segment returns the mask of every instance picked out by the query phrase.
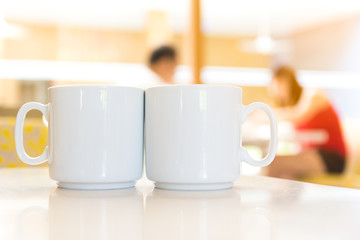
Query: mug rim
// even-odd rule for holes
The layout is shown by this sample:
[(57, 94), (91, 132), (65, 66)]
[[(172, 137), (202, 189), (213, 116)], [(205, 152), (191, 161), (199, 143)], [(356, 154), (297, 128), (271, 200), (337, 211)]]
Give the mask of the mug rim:
[(242, 90), (242, 88), (243, 87), (234, 85), (218, 84), (208, 84), (204, 83), (206, 84), (173, 84), (154, 86), (146, 89), (146, 91), (156, 89), (175, 88), (180, 88), (178, 89), (185, 88), (227, 88), (238, 89)]
[(73, 84), (75, 85), (64, 85), (52, 86), (48, 88), (48, 90), (63, 89), (67, 89), (71, 88), (75, 89), (88, 88), (108, 89), (112, 89), (116, 88), (123, 89), (132, 89), (137, 90), (144, 91), (143, 89), (136, 87), (128, 86), (110, 85), (93, 85), (89, 84), (85, 85), (77, 84)]

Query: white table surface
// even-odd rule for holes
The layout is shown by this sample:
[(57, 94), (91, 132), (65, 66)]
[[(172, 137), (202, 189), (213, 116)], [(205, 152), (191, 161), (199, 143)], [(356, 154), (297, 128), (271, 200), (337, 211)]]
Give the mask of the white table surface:
[(82, 191), (58, 189), (54, 181), (48, 179), (48, 168), (29, 168), (25, 169), (0, 169), (0, 240), (49, 239), (53, 240), (132, 239), (166, 240), (219, 239), (223, 240), (238, 239), (327, 239), (360, 239), (360, 190), (333, 187), (255, 176), (242, 176), (232, 189), (208, 192), (185, 192), (154, 189), (149, 181), (141, 180), (134, 189), (102, 191)]

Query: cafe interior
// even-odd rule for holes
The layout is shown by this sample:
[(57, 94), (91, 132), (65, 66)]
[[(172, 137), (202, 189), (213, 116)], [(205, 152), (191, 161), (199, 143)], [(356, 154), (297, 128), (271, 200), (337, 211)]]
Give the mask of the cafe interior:
[[(0, 0), (0, 240), (105, 240), (124, 239), (139, 240), (278, 239), (340, 239), (359, 240), (360, 199), (360, 2), (352, 0), (333, 1), (241, 0), (100, 0)], [(161, 124), (147, 125), (148, 117), (140, 107), (138, 163), (126, 165), (137, 167), (138, 175), (127, 189), (75, 190), (60, 184), (51, 172), (52, 168), (66, 176), (70, 175), (74, 158), (79, 161), (75, 178), (91, 169), (104, 181), (108, 181), (106, 173), (116, 169), (78, 156), (74, 157), (64, 148), (68, 168), (57, 167), (51, 161), (32, 166), (21, 161), (26, 154), (17, 154), (19, 130), (17, 115), (23, 104), (30, 102), (49, 103), (49, 87), (69, 85), (52, 89), (82, 89), (83, 85), (96, 85), (88, 88), (115, 88), (110, 86), (126, 86), (144, 89), (145, 95), (138, 89), (139, 96), (146, 99), (138, 105), (147, 104), (146, 94), (154, 89), (202, 89), (206, 91), (224, 89), (242, 89), (242, 103), (229, 103), (226, 92), (219, 91), (219, 98), (211, 104), (223, 103), (244, 108), (257, 101), (271, 106), (271, 111), (253, 111), (241, 125), (241, 136), (225, 130), (240, 130), (240, 124), (223, 116), (239, 116), (232, 113), (226, 114), (226, 106), (213, 115), (215, 120), (233, 123), (233, 126), (217, 126), (217, 136), (229, 136), (242, 144), (258, 167), (262, 158), (274, 161), (268, 166), (261, 168), (247, 164), (238, 150), (238, 142), (224, 146), (229, 140), (207, 149), (214, 155), (231, 156), (215, 166), (230, 163), (236, 155), (236, 168), (227, 166), (227, 175), (235, 174), (237, 178), (221, 189), (205, 189), (215, 182), (197, 184), (203, 189), (190, 189), (194, 183), (185, 182), (180, 189), (162, 187), (151, 182), (147, 149), (151, 142), (162, 153), (181, 145), (184, 152), (203, 147), (201, 141), (218, 142), (203, 138), (189, 147), (183, 140), (163, 143), (155, 142), (161, 138), (154, 129), (152, 141), (145, 142), (148, 135), (141, 132), (155, 126), (164, 137), (170, 131), (161, 131), (163, 125), (180, 121), (169, 116), (173, 109), (167, 107), (168, 121), (164, 121), (162, 113), (152, 123), (162, 121)], [(51, 133), (52, 125), (40, 111), (31, 110), (27, 114), (20, 131), (24, 138), (21, 142), (31, 161), (47, 152), (46, 147), (57, 140)], [(169, 157), (161, 164), (152, 168), (153, 172), (175, 176), (169, 169), (181, 174), (194, 173), (206, 180), (208, 172), (196, 169), (195, 164), (188, 164), (187, 172), (168, 163), (178, 158)], [(74, 128), (80, 129), (87, 121), (70, 124), (65, 107), (59, 119)], [(205, 153), (195, 160), (206, 169), (210, 156)], [(116, 145), (99, 141), (105, 157), (108, 149), (117, 149)], [(273, 142), (274, 132), (272, 110), (277, 120), (277, 141)], [(88, 179), (75, 186), (97, 186), (96, 181)], [(76, 132), (67, 131), (65, 142), (77, 137)], [(62, 95), (61, 102), (70, 102), (75, 96)], [(122, 161), (136, 160), (116, 158), (115, 165)], [(98, 103), (96, 99), (90, 99), (89, 103)], [(221, 172), (217, 167), (214, 175)], [(90, 143), (95, 139), (84, 139)], [(210, 119), (202, 118), (203, 123)]]
[[(358, 104), (360, 100), (360, 4), (355, 1), (344, 1), (340, 4), (326, 1), (312, 1), (308, 0), (293, 2), (281, 0), (270, 1), (260, 0), (247, 2), (230, 0), (177, 1), (155, 0), (117, 1), (113, 0), (77, 1), (14, 0), (0, 2), (0, 168), (33, 168), (19, 161), (15, 147), (14, 128), (17, 111), (22, 104), (31, 101), (47, 103), (47, 88), (52, 86), (92, 84), (101, 85), (140, 86), (149, 83), (154, 74), (149, 63), (150, 55), (161, 46), (169, 46), (176, 51), (176, 69), (167, 84), (217, 84), (239, 86), (243, 89), (243, 105), (258, 101), (267, 103), (275, 109), (278, 105), (274, 99), (271, 84), (274, 78), (274, 70), (284, 65), (293, 71), (299, 84), (304, 91), (311, 90), (321, 91), (334, 108), (338, 116), (346, 150), (345, 169), (340, 173), (308, 173), (297, 176), (295, 180), (351, 188), (360, 188), (360, 109)], [(318, 144), (326, 142), (329, 136), (321, 128), (299, 131), (292, 122), (278, 119), (278, 144), (277, 157), (300, 154), (304, 142)], [(270, 135), (266, 116), (261, 113), (252, 116), (256, 120), (246, 122), (242, 129), (243, 144), (252, 156), (259, 159), (266, 155)], [(42, 153), (48, 141), (48, 130), (40, 112), (30, 111), (25, 121), (24, 138), (25, 149), (30, 156), (37, 156)], [(267, 175), (264, 171), (243, 163), (242, 175)], [(256, 118), (266, 119), (257, 124)], [(47, 163), (36, 167), (47, 168)]]

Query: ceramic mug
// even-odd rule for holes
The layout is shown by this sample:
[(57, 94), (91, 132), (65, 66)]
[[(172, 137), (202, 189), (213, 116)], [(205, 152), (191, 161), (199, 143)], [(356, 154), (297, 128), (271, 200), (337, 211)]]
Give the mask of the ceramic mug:
[[(143, 154), (143, 123), (144, 101), (144, 91), (136, 88), (115, 86), (92, 86), (60, 86), (48, 88), (49, 103), (45, 105), (37, 102), (30, 102), (23, 105), (18, 112), (15, 129), (15, 137), (16, 149), (20, 159), (27, 164), (36, 165), (48, 161), (50, 177), (58, 182), (59, 186), (64, 188), (85, 189), (108, 189), (132, 187), (142, 174)], [(34, 109), (41, 111), (49, 125), (49, 145), (39, 157), (31, 157), (26, 154), (23, 144), (23, 130), (24, 120), (27, 112)]]
[[(242, 102), (242, 91), (240, 87), (201, 84), (203, 85), (173, 85), (148, 88), (145, 93), (145, 143), (146, 173), (148, 178), (155, 182), (155, 186), (159, 188), (181, 190), (206, 190), (223, 189), (232, 187), (233, 183), (240, 175), (240, 165), (241, 161), (257, 166), (265, 166), (271, 163), (275, 157), (277, 145), (277, 129), (276, 120), (272, 110), (267, 104), (256, 102), (243, 107)], [(271, 137), (269, 151), (266, 157), (259, 161), (252, 159), (242, 145), (241, 138), (241, 126), (251, 112), (258, 109), (265, 111), (270, 120), (270, 133)]]

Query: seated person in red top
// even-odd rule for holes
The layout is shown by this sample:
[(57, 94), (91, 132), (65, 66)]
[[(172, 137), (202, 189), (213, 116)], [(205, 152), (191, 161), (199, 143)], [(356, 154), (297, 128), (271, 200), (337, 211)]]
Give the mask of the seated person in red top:
[(268, 167), (268, 175), (274, 177), (279, 177), (291, 179), (295, 179), (304, 175), (327, 173), (342, 173), (345, 167), (346, 149), (338, 116), (328, 99), (319, 91), (304, 90), (297, 81), (295, 73), (291, 68), (284, 66), (274, 71), (273, 78), (269, 87), (269, 91), (279, 108), (275, 110), (278, 121), (284, 120), (292, 122), (298, 131), (305, 130), (322, 130), (326, 132), (328, 137), (325, 142), (317, 144), (306, 143), (302, 143), (302, 150), (298, 155), (282, 156), (277, 156), (272, 164)]

